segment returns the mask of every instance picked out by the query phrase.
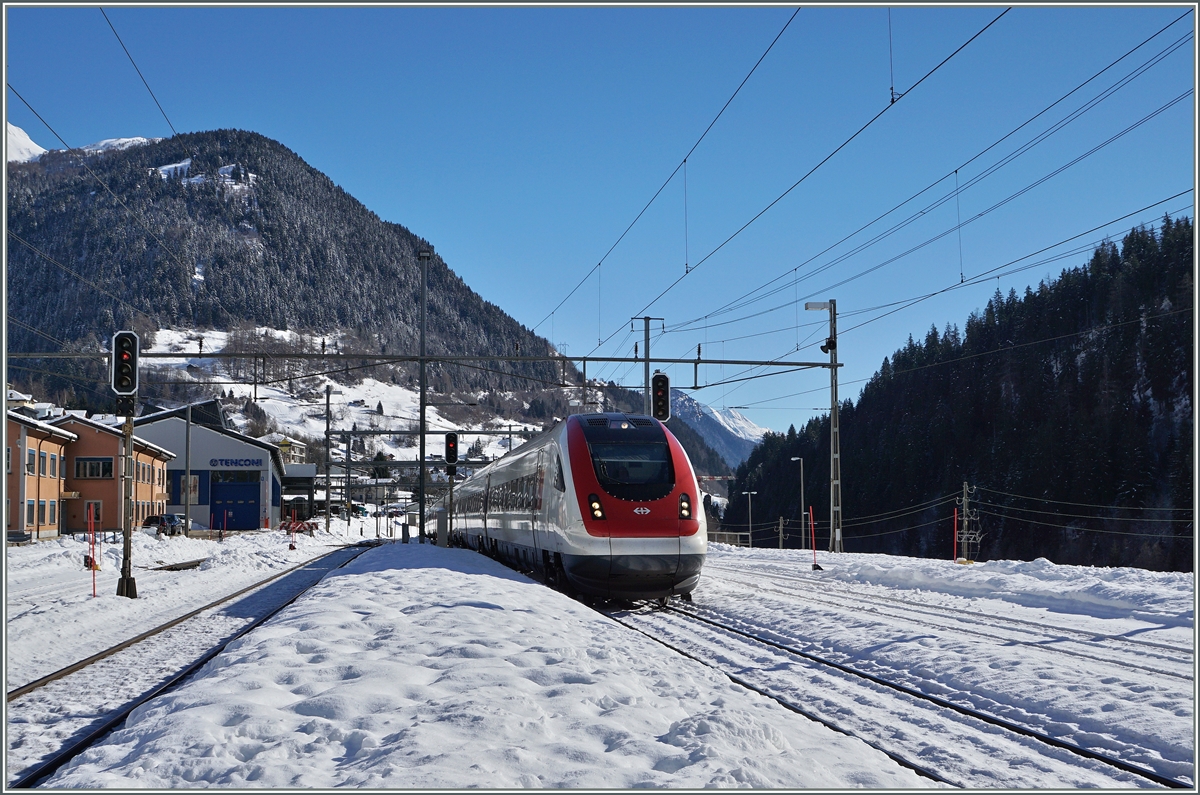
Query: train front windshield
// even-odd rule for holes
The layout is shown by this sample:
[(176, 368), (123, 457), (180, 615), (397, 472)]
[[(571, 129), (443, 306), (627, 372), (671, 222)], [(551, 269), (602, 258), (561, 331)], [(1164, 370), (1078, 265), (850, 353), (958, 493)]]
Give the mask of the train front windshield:
[(658, 499), (670, 493), (674, 486), (674, 473), (668, 445), (664, 442), (611, 442), (590, 444), (592, 461), (598, 479), (604, 491), (619, 499), (643, 501)]

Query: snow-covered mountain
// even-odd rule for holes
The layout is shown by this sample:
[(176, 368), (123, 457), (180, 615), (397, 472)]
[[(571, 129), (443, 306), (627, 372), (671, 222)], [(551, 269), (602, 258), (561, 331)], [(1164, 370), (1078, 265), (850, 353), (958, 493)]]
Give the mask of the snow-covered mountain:
[(80, 148), (84, 151), (92, 154), (106, 151), (127, 149), (133, 146), (138, 146), (156, 142), (163, 140), (162, 138), (147, 138), (139, 136), (128, 138), (117, 138), (105, 139), (100, 141)]
[(34, 142), (23, 129), (7, 121), (7, 140), (6, 155), (7, 162), (26, 162), (38, 159), (47, 150)]
[[(23, 129), (7, 121), (7, 162), (26, 162), (36, 160), (48, 150), (35, 143)], [(106, 139), (81, 147), (82, 151), (92, 154), (116, 150), (121, 150), (162, 140), (161, 138), (148, 138), (136, 136), (128, 138), (114, 138)]]
[(677, 417), (698, 433), (731, 467), (735, 468), (748, 457), (750, 452), (761, 440), (766, 430), (752, 422), (735, 409), (714, 409), (699, 402), (677, 389), (671, 389), (672, 416)]

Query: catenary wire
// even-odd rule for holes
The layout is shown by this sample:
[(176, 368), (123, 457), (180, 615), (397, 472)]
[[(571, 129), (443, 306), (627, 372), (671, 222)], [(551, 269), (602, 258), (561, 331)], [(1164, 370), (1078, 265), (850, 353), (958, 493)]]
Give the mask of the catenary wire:
[(166, 121), (172, 132), (174, 137), (178, 138), (178, 133), (164, 110), (133, 57), (126, 46), (102, 7), (99, 8), (101, 12), (118, 41), (150, 95)]
[[(1137, 214), (1187, 194), (1192, 189), (1188, 189), (1120, 217), (1111, 220), (1085, 231), (1064, 239), (1031, 253), (1003, 264), (974, 275), (965, 282), (954, 283), (947, 287), (937, 291), (910, 299), (905, 299), (904, 305), (839, 332), (839, 336), (860, 328), (894, 313), (927, 299), (952, 290), (973, 286), (985, 280), (998, 277), (995, 272), (1042, 253), (1082, 236), (1086, 235), (1127, 219)], [(1055, 257), (1018, 268), (1003, 275), (1007, 275), (1051, 262), (1061, 257)], [(738, 376), (759, 368), (751, 367), (734, 374)], [(711, 385), (718, 385), (732, 381), (722, 381)], [(845, 383), (858, 383), (865, 379)], [(748, 380), (739, 377), (738, 381)], [(790, 350), (781, 355), (794, 352)], [(802, 392), (789, 395), (806, 394)]]
[[(1140, 323), (1150, 319), (1175, 315), (1192, 311), (1194, 307), (1186, 307), (1181, 309), (1149, 315), (1122, 322), (1093, 327), (1077, 332), (998, 348), (939, 362), (932, 363), (902, 370), (892, 370), (891, 377), (964, 361), (998, 353), (1007, 352), (1020, 348), (1036, 345), (1108, 330), (1135, 323)], [(769, 402), (811, 393), (817, 391), (824, 391), (827, 387), (821, 387), (810, 390), (806, 390), (774, 398), (769, 398), (758, 402)], [(871, 378), (864, 378), (851, 381), (840, 382), (841, 385), (863, 383), (871, 380)]]
[[(172, 249), (153, 232), (147, 222), (137, 213), (125, 203), (123, 199), (114, 192), (88, 165), (85, 158), (80, 158), (80, 165), (126, 210), (178, 265), (186, 270), (187, 266), (183, 263)], [(68, 150), (72, 149), (65, 141), (16, 89), (9, 83), (5, 84), (21, 101), (51, 132)], [(120, 302), (125, 305), (130, 306), (125, 301)], [(145, 312), (137, 310), (148, 317)], [(10, 229), (8, 234), (13, 234)]]
[(1191, 512), (1192, 508), (1155, 508), (1126, 506), (1112, 506), (1054, 500), (1042, 497), (1033, 497), (1005, 492), (981, 486), (975, 486), (980, 490), (999, 495), (1038, 502), (1052, 503), (1072, 506), (1119, 510), (1140, 510), (1163, 511), (1184, 511)]
[[(1063, 172), (1140, 127), (1193, 93), (1193, 89), (1189, 89), (1133, 124), (1088, 151), (976, 214), (966, 221), (951, 227), (885, 260), (832, 284), (814, 291), (800, 298), (766, 310), (712, 325), (724, 325), (739, 322), (788, 307), (797, 302), (845, 285), (906, 257), (952, 234), (962, 227), (980, 219)], [(823, 272), (852, 254), (858, 252), (861, 248), (836, 259), (798, 280), (804, 280)], [(784, 289), (786, 285), (754, 300), (761, 300)], [(1184, 191), (1162, 201), (1168, 201), (1188, 192)], [(961, 281), (955, 285), (965, 286), (966, 282)], [(952, 289), (953, 285), (940, 292)], [(981, 278), (978, 274), (973, 279)]]
[(1050, 527), (1079, 532), (1102, 533), (1100, 534), (1142, 537), (1171, 538), (1188, 538), (1192, 534), (1183, 535), (1171, 533), (1143, 533), (1103, 530), (1092, 528), (1085, 528), (1072, 525), (1064, 525), (1023, 518), (1013, 517), (981, 510), (980, 513), (991, 517), (1013, 521)]
[[(1015, 506), (994, 504), (979, 500), (976, 504), (990, 507), (997, 510), (1014, 511), (1025, 513), (1031, 513), (1067, 519), (1086, 519), (1100, 521), (1148, 522), (1167, 523), (1190, 523), (1194, 520), (1190, 517), (1174, 518), (1119, 517), (1109, 517), (1090, 515), (1072, 514), (1050, 511), (1022, 508)], [(1142, 510), (1155, 510), (1150, 507)]]
[(756, 63), (682, 160), (616, 241), (598, 262), (551, 312), (531, 329), (536, 330), (560, 308), (590, 277), (602, 264), (619, 244), (680, 170), (686, 163), (688, 159), (716, 123), (786, 30), (801, 8), (798, 7)]
[(16, 240), (39, 256), (90, 287), (110, 297), (133, 312), (142, 316), (153, 322), (154, 318), (113, 293), (96, 284), (72, 269), (62, 264), (21, 237), (10, 228), (7, 232), (9, 236)]
[[(947, 179), (955, 172), (950, 172), (848, 235), (793, 268), (738, 298), (701, 317), (679, 323), (676, 327), (683, 327), (744, 306), (745, 299), (803, 267), (855, 236)], [(960, 165), (955, 171), (962, 169), (982, 156), (1093, 81), (1191, 13), (1190, 11), (1185, 13), (1087, 79), (1015, 128)], [(1112, 87), (1103, 91), (1100, 98), (1105, 98), (1156, 63), (1193, 35), (1189, 33), (1144, 63)], [(977, 182), (983, 176), (995, 170), (995, 164), (984, 174), (972, 179), (972, 183)], [(1090, 109), (1097, 100), (1093, 99), (1085, 107)], [(753, 300), (759, 300), (772, 293), (768, 293)], [(1014, 155), (1010, 154), (1005, 162), (1010, 161)], [(856, 253), (862, 246), (848, 253)], [(1027, 151), (1028, 144), (1020, 152)], [(1042, 133), (1039, 139), (1048, 134)], [(945, 197), (940, 201), (944, 201), (949, 197)], [(928, 207), (919, 214), (926, 212)], [(888, 230), (885, 235), (894, 230)]]
[[(880, 111), (799, 179), (701, 259), (686, 273), (675, 280), (634, 315), (641, 315), (657, 302), (689, 275), (694, 272), (706, 261), (717, 253), (758, 219), (789, 194), (815, 172), (868, 128), (896, 103), (890, 103)], [(901, 97), (905, 96), (922, 83), (981, 35), (1010, 11), (1011, 7), (1003, 11), (983, 28), (914, 83)], [(619, 329), (593, 348), (593, 352), (618, 333)]]

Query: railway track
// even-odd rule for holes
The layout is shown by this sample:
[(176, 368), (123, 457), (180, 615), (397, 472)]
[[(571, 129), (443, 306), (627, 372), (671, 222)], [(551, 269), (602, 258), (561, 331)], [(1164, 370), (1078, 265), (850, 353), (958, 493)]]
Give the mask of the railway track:
[[(1192, 650), (1164, 643), (1084, 632), (1078, 629), (1038, 623), (1022, 619), (934, 605), (916, 604), (898, 598), (875, 594), (861, 594), (820, 581), (820, 591), (816, 583), (792, 576), (763, 573), (750, 577), (740, 570), (722, 570), (722, 577), (728, 581), (752, 587), (759, 591), (843, 610), (851, 603), (864, 606), (873, 614), (906, 620), (923, 627), (985, 638), (1004, 644), (1021, 643), (1045, 652), (1104, 663), (1119, 669), (1133, 668), (1190, 682), (1194, 680), (1194, 655)], [(762, 585), (763, 578), (792, 586), (792, 590)], [(1159, 661), (1156, 665), (1145, 664), (1147, 658)], [(1062, 644), (1070, 644), (1086, 649), (1068, 648)], [(1129, 656), (1128, 651), (1136, 652), (1137, 658)]]
[[(1072, 636), (1091, 642), (1101, 640), (1134, 648), (1165, 651), (1172, 655), (1167, 659), (1180, 659), (1190, 664), (1195, 652), (1192, 647), (1163, 642), (1123, 636), (1090, 632), (1045, 621), (1036, 621), (958, 608), (954, 608), (924, 603), (915, 603), (909, 600), (878, 594), (866, 594), (848, 585), (827, 579), (814, 580), (810, 577), (799, 577), (790, 572), (768, 571), (771, 566), (755, 572), (755, 577), (761, 576), (803, 588), (810, 593), (817, 593), (816, 587), (819, 581), (821, 592), (834, 593), (863, 602), (898, 604), (913, 610), (922, 610), (963, 621), (975, 621), (1001, 622), (1014, 627), (1023, 627), (1032, 632), (1051, 632), (1057, 635)], [(734, 575), (745, 574), (745, 570), (709, 563), (707, 567), (711, 570)]]
[(138, 707), (182, 683), (233, 642), (284, 609), (333, 569), (345, 566), (374, 543), (341, 547), (231, 594), (102, 652), (8, 692), (7, 717), (9, 788), (32, 788), (118, 726)]
[[(703, 615), (703, 606), (609, 612), (609, 617), (725, 674), (729, 678), (839, 732), (858, 737), (900, 763), (936, 781), (964, 787), (1043, 787), (1048, 775), (1060, 779), (1063, 787), (1147, 787), (1193, 788), (1192, 783), (1160, 774), (1151, 768), (1087, 748), (1057, 736), (915, 688), (802, 649), (800, 644), (773, 639)], [(999, 760), (1029, 760), (1019, 765), (979, 771), (977, 761), (981, 755)]]

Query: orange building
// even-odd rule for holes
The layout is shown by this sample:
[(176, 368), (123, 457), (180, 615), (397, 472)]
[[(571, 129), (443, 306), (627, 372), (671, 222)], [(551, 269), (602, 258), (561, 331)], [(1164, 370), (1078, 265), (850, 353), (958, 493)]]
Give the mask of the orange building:
[(164, 513), (168, 497), (166, 485), (166, 463), (176, 457), (175, 453), (134, 436), (132, 463), (123, 467), (124, 434), (123, 426), (110, 426), (76, 415), (68, 415), (54, 420), (53, 427), (71, 432), (77, 438), (66, 448), (69, 458), (65, 472), (66, 490), (78, 495), (64, 512), (63, 527), (66, 532), (87, 531), (88, 507), (93, 509), (97, 530), (121, 530), (123, 522), (124, 476), (133, 476), (132, 526), (137, 528), (146, 517)]
[(7, 411), (6, 434), (6, 502), (7, 531), (21, 539), (26, 532), (32, 540), (58, 536), (63, 525), (64, 499), (68, 498), (64, 478), (66, 474), (65, 451), (78, 437), (74, 432), (45, 423), (13, 411)]

